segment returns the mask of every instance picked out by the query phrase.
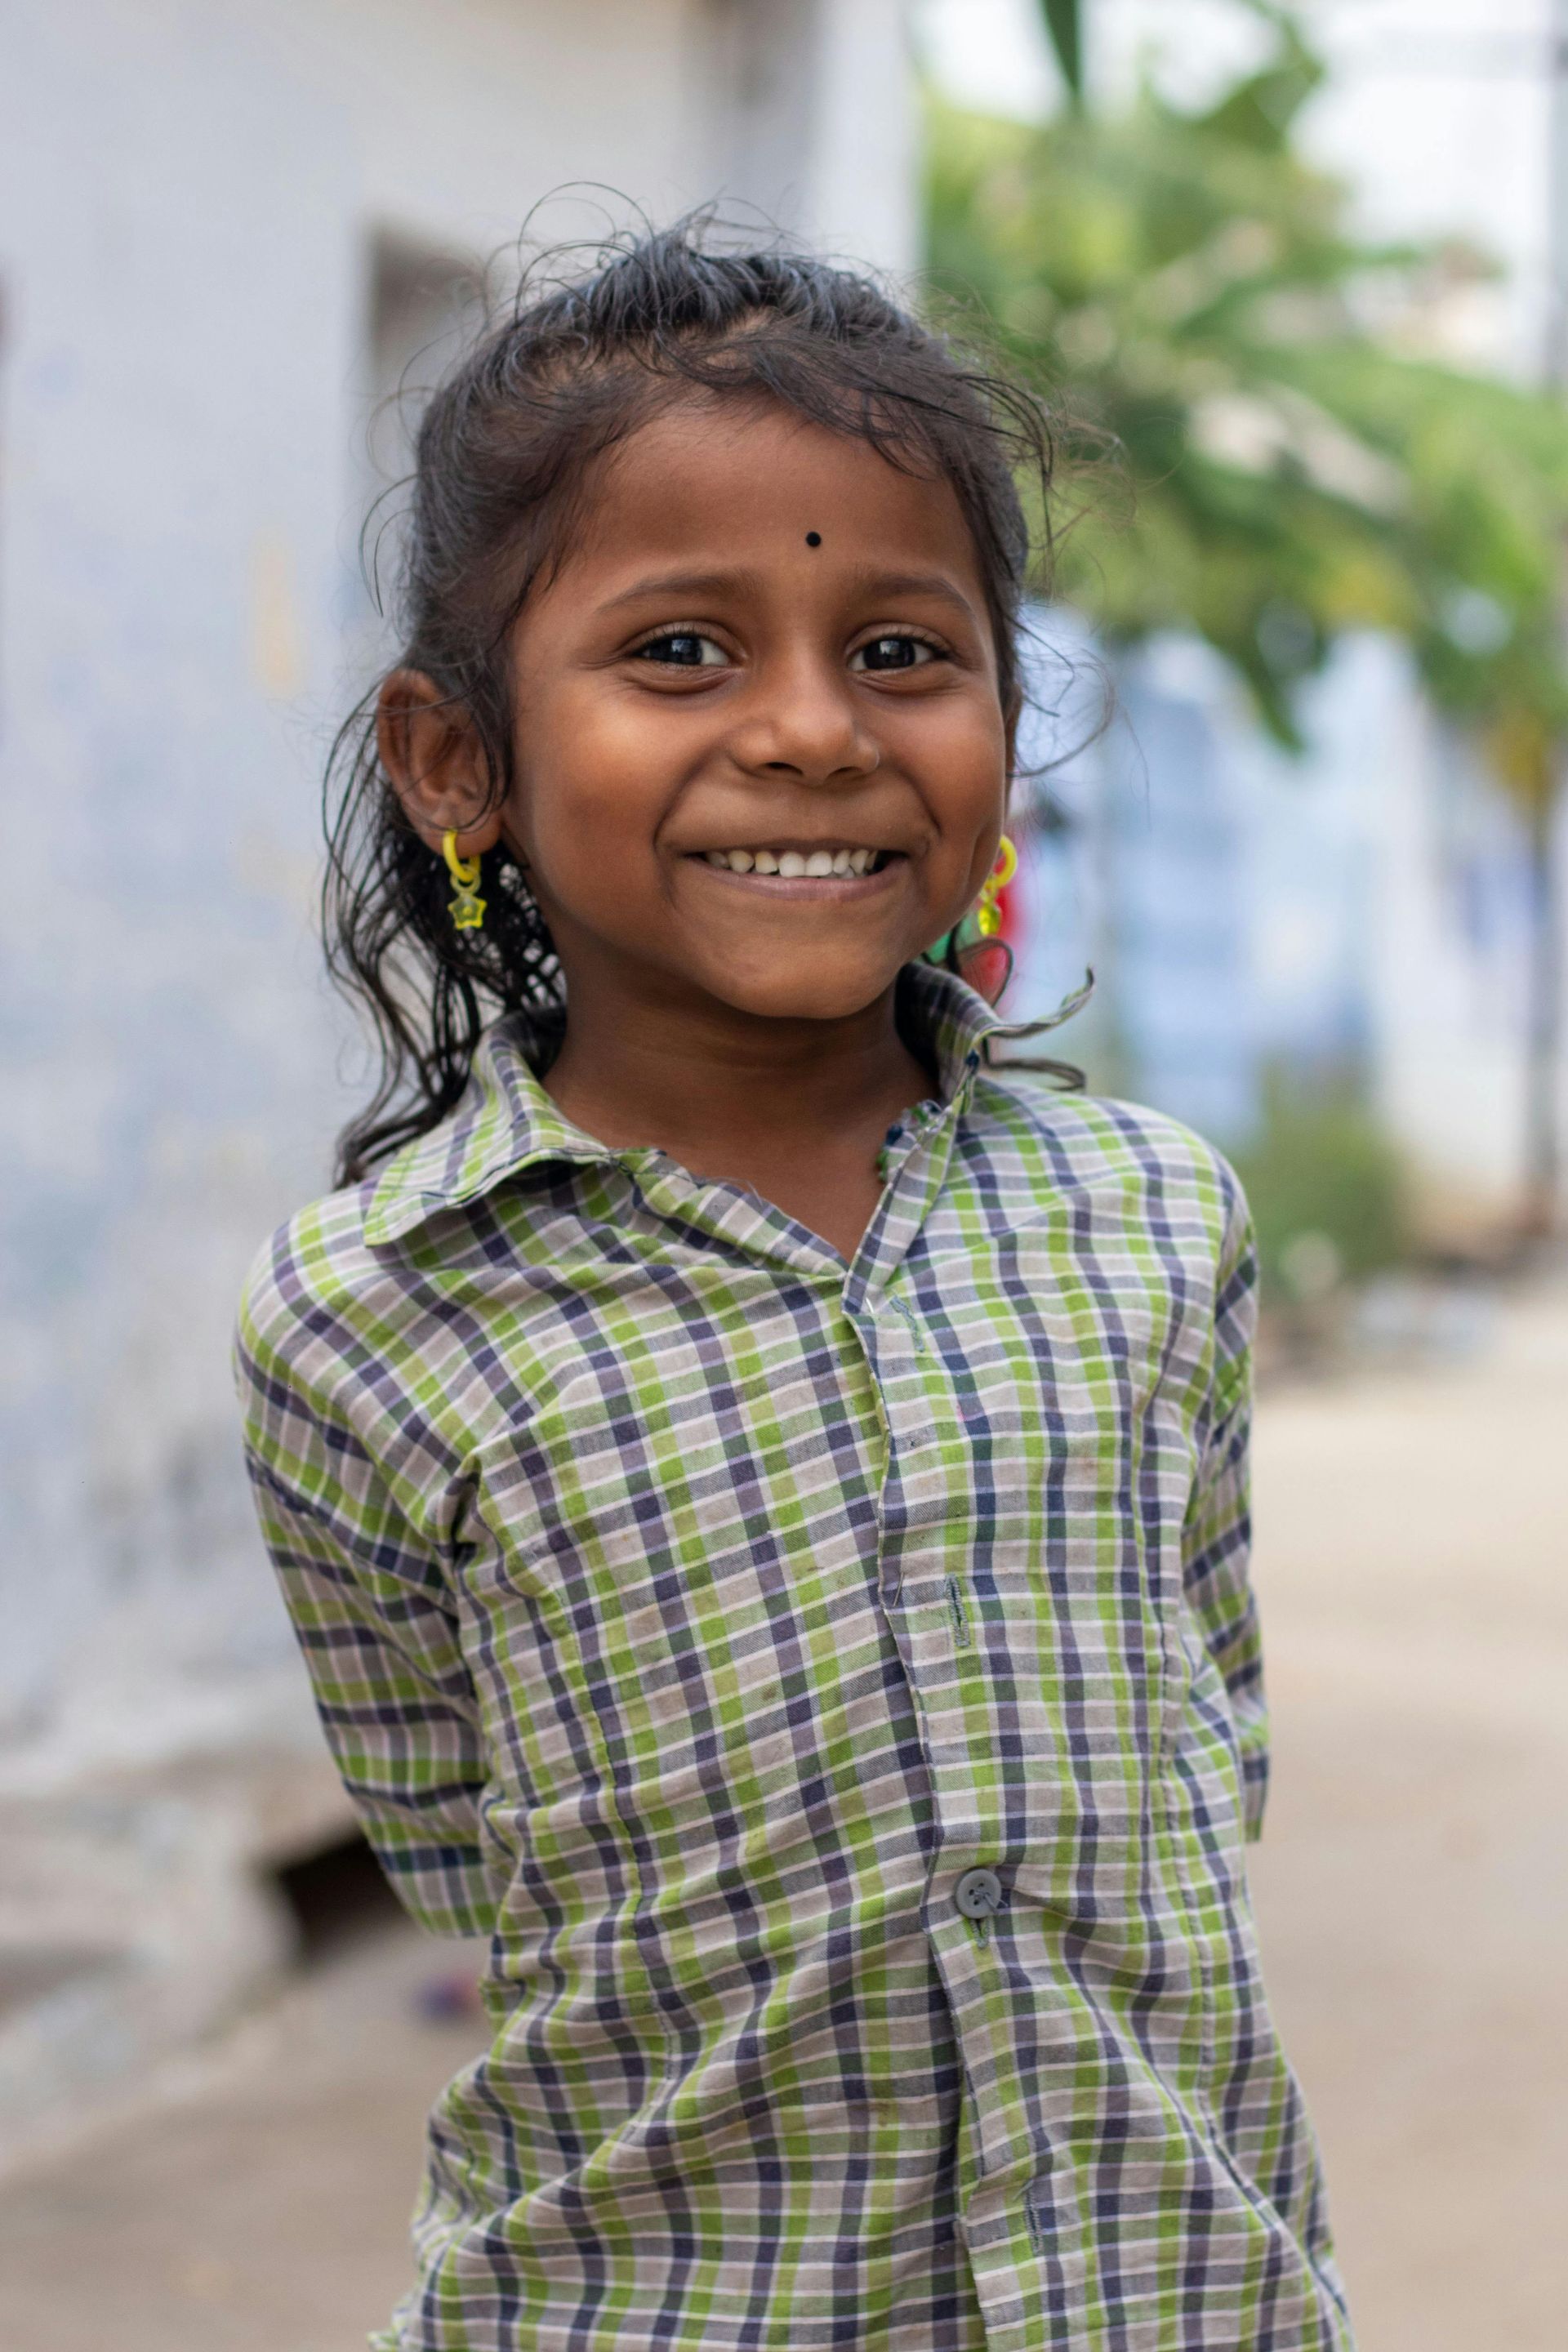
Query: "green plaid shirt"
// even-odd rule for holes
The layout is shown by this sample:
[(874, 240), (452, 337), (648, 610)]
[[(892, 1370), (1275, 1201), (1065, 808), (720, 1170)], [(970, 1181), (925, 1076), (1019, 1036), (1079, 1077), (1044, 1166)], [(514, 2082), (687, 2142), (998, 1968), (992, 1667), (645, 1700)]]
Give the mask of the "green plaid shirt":
[(489, 2049), (437, 2103), (416, 2235), (420, 2281), (379, 2345), (404, 2352), (817, 2352), (872, 2346), (896, 2352), (1296, 2352), (1350, 2344), (1309, 2127), (1262, 1996), (1242, 1851), (1261, 1810), (1267, 1755), (1245, 1508), (1252, 1262), (1244, 1203), (1225, 1164), (1184, 1130), (1142, 1110), (1062, 1096), (987, 1057), (997, 1021), (959, 983), (918, 969), (905, 1007), (939, 1083), (889, 1138), (882, 1202), (853, 1262), (750, 1192), (695, 1177), (658, 1149), (610, 1150), (563, 1119), (502, 1023), (489, 1035), (464, 1106), (372, 1181), (306, 1210), (274, 1240), (249, 1285), (240, 1355), (259, 1511), (341, 1769), (394, 1886), (432, 1928), (489, 1936)]

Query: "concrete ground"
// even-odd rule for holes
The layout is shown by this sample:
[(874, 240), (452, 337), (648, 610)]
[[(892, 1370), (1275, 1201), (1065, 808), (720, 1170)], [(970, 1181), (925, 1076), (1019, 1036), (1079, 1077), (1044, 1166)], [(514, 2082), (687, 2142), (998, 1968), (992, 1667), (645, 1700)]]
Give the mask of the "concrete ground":
[[(1282, 1391), (1264, 1402), (1258, 1440), (1258, 1564), (1276, 1717), (1276, 1792), (1253, 1876), (1276, 2004), (1318, 2120), (1363, 2352), (1563, 2352), (1568, 2301), (1568, 1297), (1510, 1310), (1486, 1352), (1469, 1362)], [(416, 1995), (450, 1959), (395, 1927), (361, 1939), (164, 2084), (157, 2101), (83, 2137), (0, 2189), (0, 2342), (17, 2352), (354, 2352), (407, 2283), (404, 2235), (426, 2100), (476, 2047), (475, 2021), (425, 2021)]]

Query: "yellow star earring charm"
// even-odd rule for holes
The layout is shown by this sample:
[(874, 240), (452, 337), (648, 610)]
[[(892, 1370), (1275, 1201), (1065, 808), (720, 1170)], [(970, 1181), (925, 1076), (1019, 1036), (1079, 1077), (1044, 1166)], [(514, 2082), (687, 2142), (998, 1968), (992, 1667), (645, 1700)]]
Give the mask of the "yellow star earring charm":
[(467, 862), (458, 856), (456, 829), (448, 829), (443, 836), (442, 851), (454, 885), (455, 894), (448, 903), (455, 929), (461, 931), (482, 928), (487, 901), (477, 893), (481, 873), (481, 858), (478, 853)]

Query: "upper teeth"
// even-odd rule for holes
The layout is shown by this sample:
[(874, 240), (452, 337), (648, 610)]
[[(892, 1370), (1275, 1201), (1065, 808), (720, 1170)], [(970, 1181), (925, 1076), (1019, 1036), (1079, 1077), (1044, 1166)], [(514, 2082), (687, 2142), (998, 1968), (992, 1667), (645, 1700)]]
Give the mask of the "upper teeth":
[(791, 878), (863, 875), (870, 871), (879, 854), (875, 848), (818, 849), (808, 854), (794, 850), (710, 850), (704, 854), (709, 864), (738, 873), (755, 872)]

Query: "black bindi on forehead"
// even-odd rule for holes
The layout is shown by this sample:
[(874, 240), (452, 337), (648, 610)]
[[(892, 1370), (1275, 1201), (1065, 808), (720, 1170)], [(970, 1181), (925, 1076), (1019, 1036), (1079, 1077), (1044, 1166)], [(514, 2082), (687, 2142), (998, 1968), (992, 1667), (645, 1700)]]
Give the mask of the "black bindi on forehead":
[(815, 530), (808, 531), (805, 535), (805, 543), (810, 547), (816, 548), (822, 544), (822, 535)]

